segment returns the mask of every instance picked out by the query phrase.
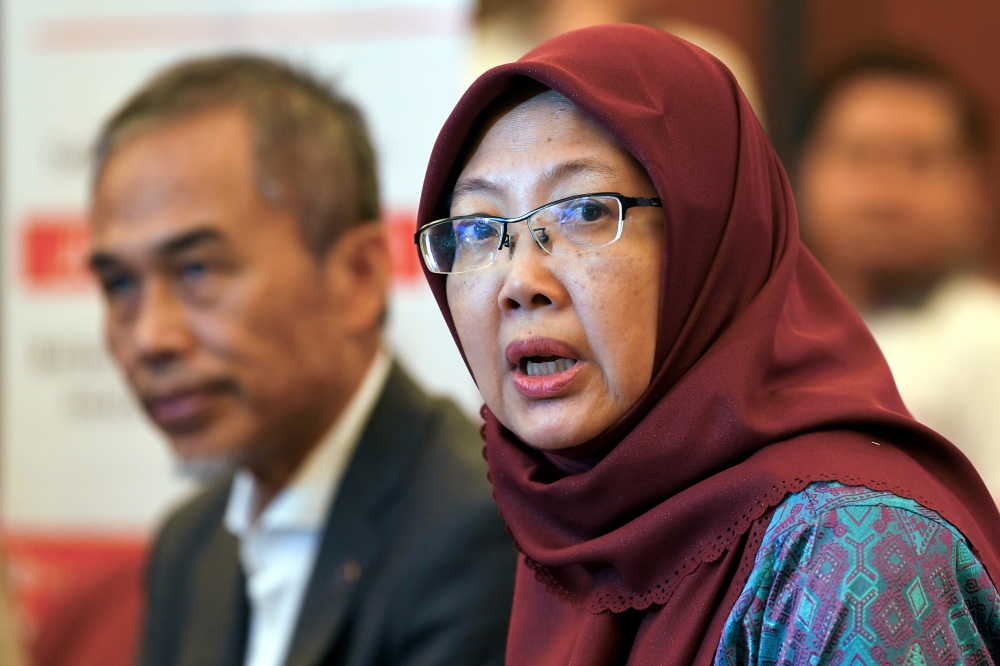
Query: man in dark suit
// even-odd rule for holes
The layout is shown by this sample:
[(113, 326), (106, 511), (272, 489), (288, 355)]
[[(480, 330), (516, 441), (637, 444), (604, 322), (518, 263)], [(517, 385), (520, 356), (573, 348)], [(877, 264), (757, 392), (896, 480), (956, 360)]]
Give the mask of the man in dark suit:
[(148, 568), (148, 605), (139, 663), (143, 666), (500, 665), (512, 595), (516, 554), (491, 499), (476, 430), (448, 401), (429, 399), (380, 346), (390, 268), (386, 240), (380, 223), (374, 154), (358, 109), (309, 76), (264, 58), (236, 56), (185, 62), (155, 77), (108, 121), (98, 141), (92, 213), (94, 248), (90, 261), (106, 300), (105, 334), (110, 351), (148, 415), (166, 435), (181, 464), (197, 474), (223, 476), (168, 518), (157, 539)]

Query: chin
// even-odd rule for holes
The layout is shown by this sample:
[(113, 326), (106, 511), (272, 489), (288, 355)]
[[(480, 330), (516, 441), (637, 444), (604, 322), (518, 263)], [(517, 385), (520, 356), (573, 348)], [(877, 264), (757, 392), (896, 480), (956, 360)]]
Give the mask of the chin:
[(169, 437), (176, 471), (183, 476), (200, 482), (211, 481), (230, 473), (247, 462), (243, 450), (233, 438), (223, 438), (212, 428), (205, 428), (201, 432)]
[(527, 443), (530, 447), (540, 451), (551, 452), (556, 452), (574, 447), (584, 442), (565, 442), (560, 440), (548, 441), (550, 440), (545, 440), (540, 443)]
[(602, 432), (608, 426), (602, 424), (608, 416), (593, 408), (593, 403), (578, 395), (546, 400), (535, 400), (527, 399), (512, 390), (509, 399), (499, 401), (504, 408), (500, 410), (491, 409), (501, 423), (516, 435), (521, 441), (535, 449), (546, 451), (559, 451), (583, 444)]
[(525, 419), (510, 429), (527, 445), (539, 450), (552, 452), (574, 447), (587, 442), (603, 430), (597, 430), (591, 435), (572, 426), (573, 419), (560, 419), (560, 423), (531, 423), (529, 419)]

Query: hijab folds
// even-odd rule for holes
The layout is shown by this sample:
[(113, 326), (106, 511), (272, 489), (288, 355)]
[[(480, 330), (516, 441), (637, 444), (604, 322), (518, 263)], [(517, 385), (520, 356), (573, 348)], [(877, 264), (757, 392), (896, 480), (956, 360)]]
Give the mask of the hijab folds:
[[(584, 449), (603, 453), (598, 462), (572, 475), (520, 441), (484, 407), (486, 451), (495, 498), (522, 554), (506, 660), (512, 666), (711, 663), (724, 623), (747, 578), (771, 513), (784, 497), (820, 480), (891, 491), (939, 512), (965, 535), (995, 581), (1000, 568), (1000, 514), (972, 466), (955, 447), (909, 417), (876, 342), (822, 269), (801, 243), (788, 178), (730, 72), (714, 58), (688, 43), (651, 28), (616, 24), (580, 30), (550, 40), (518, 61), (486, 72), (463, 96), (438, 137), (426, 175), (417, 226), (443, 216), (463, 158), (485, 109), (530, 79), (562, 93), (609, 131), (646, 169), (664, 203), (665, 237), (654, 375), (637, 405)], [(425, 273), (457, 343), (445, 291), (445, 276)]]

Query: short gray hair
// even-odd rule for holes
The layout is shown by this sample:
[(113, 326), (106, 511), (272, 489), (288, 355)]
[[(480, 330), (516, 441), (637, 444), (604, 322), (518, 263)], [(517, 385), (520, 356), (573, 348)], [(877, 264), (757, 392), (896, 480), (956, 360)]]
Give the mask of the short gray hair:
[(292, 213), (299, 220), (306, 245), (320, 258), (344, 229), (379, 218), (380, 212), (376, 159), (363, 116), (357, 106), (339, 95), (331, 86), (282, 62), (253, 55), (228, 55), (180, 62), (156, 75), (107, 120), (98, 138), (94, 158), (94, 181), (95, 185), (115, 148), (137, 135), (192, 116), (217, 109), (234, 108), (246, 114), (252, 126), (256, 185), (261, 195), (274, 206)]

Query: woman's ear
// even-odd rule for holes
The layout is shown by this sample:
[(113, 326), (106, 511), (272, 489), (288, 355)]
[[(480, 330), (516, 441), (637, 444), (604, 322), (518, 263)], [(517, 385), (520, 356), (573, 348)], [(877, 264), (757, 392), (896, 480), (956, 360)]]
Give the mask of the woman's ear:
[(322, 264), (323, 277), (328, 293), (334, 304), (341, 327), (353, 333), (360, 334), (377, 331), (384, 322), (391, 276), (391, 258), (384, 224), (376, 221), (363, 223), (344, 231), (327, 251)]

